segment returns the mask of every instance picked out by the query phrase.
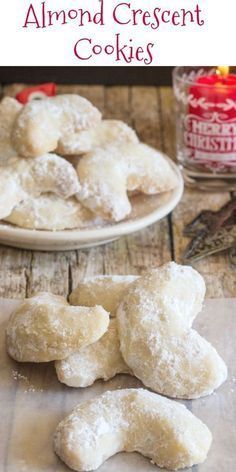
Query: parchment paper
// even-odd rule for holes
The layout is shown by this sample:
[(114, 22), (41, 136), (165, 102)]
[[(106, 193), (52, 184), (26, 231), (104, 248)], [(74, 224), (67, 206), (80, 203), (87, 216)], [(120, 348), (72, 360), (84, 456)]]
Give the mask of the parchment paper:
[[(102, 393), (107, 390), (141, 386), (140, 382), (130, 376), (122, 375), (106, 383), (98, 381), (91, 387), (84, 389), (75, 389), (64, 386), (57, 380), (53, 364), (18, 364), (8, 357), (5, 350), (5, 326), (10, 313), (18, 301), (0, 300), (0, 457), (0, 472), (65, 472), (70, 470), (54, 455), (52, 444), (52, 438), (55, 427), (62, 418), (69, 413), (76, 404)], [(212, 342), (227, 363), (229, 370), (228, 381), (212, 395), (203, 399), (184, 402), (190, 410), (207, 424), (213, 434), (213, 444), (206, 462), (202, 465), (193, 467), (191, 472), (234, 472), (236, 468), (236, 361), (235, 349), (236, 341), (236, 299), (207, 300), (204, 309), (198, 317), (194, 325), (208, 340)], [(156, 472), (161, 470), (137, 453), (131, 454), (123, 453), (117, 455), (110, 459), (100, 468), (99, 472)]]

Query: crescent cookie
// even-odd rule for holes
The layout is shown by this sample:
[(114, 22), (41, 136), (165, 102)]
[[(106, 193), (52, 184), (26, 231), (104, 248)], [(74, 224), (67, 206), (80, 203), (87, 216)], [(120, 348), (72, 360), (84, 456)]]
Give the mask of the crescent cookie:
[(133, 143), (135, 144), (139, 142), (138, 138), (134, 130), (125, 123), (119, 120), (102, 120), (97, 126), (81, 132), (74, 137), (74, 144), (71, 138), (67, 144), (65, 139), (63, 143), (64, 148), (62, 154), (68, 155), (75, 154), (83, 154), (87, 153), (96, 148), (103, 148), (109, 145), (119, 146), (119, 145), (127, 143), (128, 144)]
[[(89, 128), (97, 125), (101, 119), (101, 113), (87, 100), (77, 95), (70, 94), (68, 95), (60, 95), (40, 100), (31, 101), (25, 105), (17, 117), (13, 128), (12, 137), (13, 144), (18, 154), (26, 158), (39, 156), (54, 151), (58, 150), (58, 152), (63, 154), (64, 150), (64, 139), (67, 149), (70, 138), (74, 144), (75, 135)], [(73, 149), (73, 153), (77, 153), (77, 149)]]
[[(120, 350), (120, 346), (117, 328), (117, 320), (111, 319), (107, 332), (94, 344), (74, 353), (67, 358), (56, 362), (55, 365), (58, 378), (61, 382), (73, 387), (86, 387), (93, 384), (98, 379), (109, 380), (117, 374), (132, 373), (123, 360)], [(70, 295), (69, 300), (70, 304), (75, 305), (88, 306), (101, 305), (105, 310), (109, 312), (111, 317), (115, 317), (117, 308), (123, 297), (127, 288), (133, 281), (137, 280), (138, 276), (126, 275), (128, 276), (115, 275), (111, 276), (103, 275), (87, 278), (80, 282)]]
[(16, 99), (9, 97), (4, 97), (0, 104), (0, 165), (5, 163), (11, 158), (16, 156), (16, 152), (12, 145), (11, 138), (12, 129), (17, 116), (22, 108), (22, 106)]
[(137, 276), (129, 275), (100, 275), (98, 276), (86, 278), (80, 282), (76, 288), (72, 292), (69, 297), (70, 304), (75, 305), (88, 306), (101, 305), (104, 309), (110, 313), (110, 316), (115, 316), (117, 308), (123, 297), (128, 286), (138, 278)]
[(172, 397), (193, 399), (210, 394), (224, 382), (227, 376), (227, 367), (212, 345), (191, 328), (192, 322), (201, 309), (205, 293), (205, 286), (203, 278), (191, 267), (177, 265), (173, 262), (148, 272), (133, 283), (127, 291), (117, 311), (118, 328), (121, 352), (125, 361), (133, 372), (146, 386), (159, 393)]
[(1, 220), (9, 216), (16, 205), (17, 206), (23, 200), (28, 197), (22, 188), (20, 184), (16, 175), (10, 171), (10, 169), (4, 167), (0, 169), (0, 220)]
[(71, 387), (86, 387), (91, 385), (98, 379), (102, 379), (106, 381), (118, 374), (132, 373), (125, 363), (121, 355), (117, 330), (117, 321), (112, 319), (106, 332), (98, 341), (73, 353), (64, 360), (56, 361), (55, 364), (56, 371), (59, 381)]
[[(76, 171), (71, 164), (57, 155), (47, 154), (34, 159), (27, 160), (15, 157), (10, 159), (5, 165), (1, 167), (0, 178), (0, 219), (9, 218), (13, 211), (17, 210), (19, 204), (21, 209), (29, 205), (29, 197), (36, 197), (45, 192), (52, 192), (63, 198), (67, 198), (77, 193), (80, 187)], [(38, 200), (31, 201), (31, 206), (38, 207)], [(73, 208), (82, 208), (74, 200)], [(48, 207), (47, 213), (53, 212), (53, 208)], [(90, 212), (84, 208), (83, 213), (88, 215)], [(65, 208), (67, 204), (58, 199)], [(50, 220), (46, 223), (50, 225)], [(68, 205), (70, 211), (71, 205)], [(50, 203), (50, 198), (47, 202)]]
[(68, 198), (76, 194), (80, 189), (80, 187), (77, 174), (71, 163), (55, 154), (46, 154), (35, 158), (26, 160), (20, 159), (22, 167), (22, 160), (25, 167), (20, 171), (19, 169), (19, 176), (22, 187), (28, 194), (36, 196), (40, 195), (42, 193), (52, 192), (62, 198)]
[(147, 457), (155, 464), (169, 470), (177, 470), (204, 462), (207, 456), (212, 440), (212, 435), (208, 428), (183, 405), (142, 389), (124, 389), (105, 393), (100, 396), (79, 405), (57, 427), (54, 438), (54, 448), (59, 457), (72, 469), (78, 471), (89, 471), (98, 469), (107, 459), (119, 452), (138, 452)]
[(55, 195), (49, 193), (33, 198), (29, 197), (14, 207), (14, 208), (8, 216), (4, 218), (5, 221), (20, 227), (29, 229), (48, 230), (56, 231), (60, 230), (91, 227), (101, 223), (89, 210), (84, 207), (74, 198), (70, 198), (65, 200)]
[(141, 143), (136, 144), (127, 144), (119, 146), (108, 146), (104, 148), (96, 148), (93, 152), (89, 153), (79, 161), (77, 168), (81, 189), (77, 196), (82, 203), (97, 214), (104, 218), (116, 221), (124, 219), (131, 211), (131, 205), (127, 193), (129, 191), (139, 191), (149, 195), (171, 190), (177, 185), (177, 178), (169, 163), (161, 153), (150, 147)]
[(45, 292), (43, 292), (23, 301), (20, 305), (12, 314), (9, 320), (6, 331), (7, 351), (12, 358), (20, 362), (47, 362), (66, 358), (73, 352), (96, 341), (106, 332), (109, 322), (109, 315), (102, 307), (96, 306), (92, 308), (84, 307), (71, 307), (67, 302), (65, 298)]

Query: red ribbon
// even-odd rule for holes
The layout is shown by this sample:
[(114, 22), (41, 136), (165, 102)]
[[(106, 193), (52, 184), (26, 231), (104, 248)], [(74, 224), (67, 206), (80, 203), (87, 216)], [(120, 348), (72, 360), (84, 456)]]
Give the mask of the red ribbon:
[(24, 89), (16, 95), (16, 98), (20, 103), (25, 104), (30, 101), (32, 100), (41, 99), (46, 97), (55, 96), (56, 94), (56, 84), (54, 83), (46, 83), (44, 84), (38, 85), (30, 87), (28, 87)]

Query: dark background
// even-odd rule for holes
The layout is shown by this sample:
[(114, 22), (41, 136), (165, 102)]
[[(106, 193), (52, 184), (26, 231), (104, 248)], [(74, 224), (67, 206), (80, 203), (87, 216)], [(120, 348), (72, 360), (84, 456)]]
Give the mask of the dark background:
[(65, 84), (93, 84), (116, 85), (127, 85), (131, 84), (144, 85), (171, 85), (172, 79), (172, 71), (173, 67), (0, 67), (0, 84), (19, 83), (34, 83), (53, 82)]

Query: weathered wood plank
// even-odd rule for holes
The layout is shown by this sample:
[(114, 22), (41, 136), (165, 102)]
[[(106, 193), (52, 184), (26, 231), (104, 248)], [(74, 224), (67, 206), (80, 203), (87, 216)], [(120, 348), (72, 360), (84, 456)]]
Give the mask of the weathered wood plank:
[(105, 246), (104, 265), (106, 273), (129, 274), (142, 274), (147, 268), (156, 267), (170, 260), (170, 249), (168, 229), (168, 224), (166, 218), (144, 230), (122, 238), (110, 245)]
[(104, 260), (103, 262), (104, 254), (104, 246), (95, 247), (90, 249), (78, 250), (76, 252), (76, 261), (70, 261), (71, 285), (72, 289), (76, 287), (79, 281), (86, 277), (94, 276), (95, 275), (104, 274)]
[(31, 262), (28, 271), (28, 283), (26, 289), (26, 295), (31, 296), (35, 293), (41, 291), (50, 291), (55, 294), (67, 296), (70, 291), (70, 265), (76, 258), (75, 251), (69, 252), (32, 252)]
[(26, 251), (3, 247), (4, 246), (0, 246), (0, 297), (20, 298), (25, 296), (30, 275), (31, 253), (30, 251)]
[(3, 95), (6, 96), (15, 97), (15, 95), (21, 91), (26, 87), (25, 84), (17, 83), (13, 83), (15, 84), (5, 85), (3, 87)]
[(160, 147), (161, 125), (161, 111), (159, 105), (157, 90), (155, 87), (147, 87), (142, 86), (138, 87), (132, 87), (131, 100), (131, 109), (132, 123), (137, 132), (139, 139), (155, 147)]
[(130, 87), (124, 86), (113, 86), (111, 87), (105, 87), (105, 98), (104, 117), (107, 119), (118, 119), (123, 120), (130, 125)]

